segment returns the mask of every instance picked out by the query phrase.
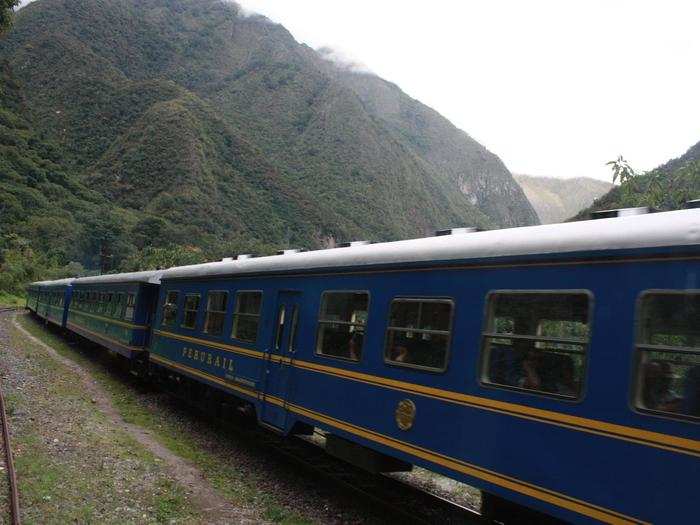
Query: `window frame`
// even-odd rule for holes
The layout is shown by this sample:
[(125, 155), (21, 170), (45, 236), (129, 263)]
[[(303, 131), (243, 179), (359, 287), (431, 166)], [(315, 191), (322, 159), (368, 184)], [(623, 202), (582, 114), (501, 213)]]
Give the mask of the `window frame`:
[[(641, 291), (637, 296), (635, 303), (634, 320), (633, 356), (628, 401), (629, 406), (632, 411), (640, 415), (687, 423), (700, 423), (700, 417), (651, 409), (641, 406), (641, 366), (644, 352), (654, 351), (651, 347), (656, 345), (640, 344), (643, 334), (643, 328), (640, 315), (643, 301), (647, 295), (700, 295), (700, 289), (663, 289), (655, 288)], [(669, 347), (665, 345), (658, 345), (663, 353), (677, 354), (686, 352), (692, 355), (700, 355), (700, 350), (694, 351), (689, 347)], [(673, 350), (673, 348), (681, 348), (687, 350)]]
[(123, 319), (124, 305), (124, 292), (115, 292), (114, 296), (115, 298), (115, 314), (116, 318), (120, 320)]
[[(224, 337), (225, 331), (225, 326), (228, 314), (229, 298), (231, 294), (229, 290), (213, 289), (211, 290), (207, 290), (206, 295), (207, 302), (205, 312), (206, 312), (201, 332), (211, 337), (216, 337), (220, 338)], [(212, 293), (222, 293), (226, 294), (226, 298), (223, 311), (212, 311), (218, 313), (223, 313), (223, 321), (221, 329), (221, 333), (217, 334), (213, 334), (207, 331), (207, 324), (210, 311), (209, 308), (209, 298)]]
[[(483, 388), (508, 391), (520, 394), (555, 400), (572, 404), (581, 404), (587, 396), (590, 353), (591, 342), (594, 334), (595, 296), (591, 289), (495, 289), (487, 292), (484, 299), (484, 310), (480, 342), (478, 365), (476, 371), (478, 384)], [(489, 323), (490, 307), (490, 297), (497, 294), (522, 295), (585, 295), (588, 299), (588, 318), (589, 336), (583, 352), (584, 360), (580, 393), (576, 398), (559, 394), (546, 392), (484, 381), (486, 361), (485, 342), (490, 333), (486, 331)], [(582, 344), (579, 340), (574, 344)], [(567, 352), (576, 354), (578, 352)]]
[[(429, 296), (407, 295), (394, 296), (390, 302), (385, 322), (384, 341), (381, 351), (384, 364), (394, 367), (401, 368), (407, 368), (435, 374), (443, 374), (448, 371), (451, 360), (455, 314), (457, 303), (455, 298), (450, 296)], [(387, 359), (386, 350), (389, 336), (391, 312), (393, 304), (398, 301), (409, 302), (420, 302), (451, 304), (447, 344), (443, 367), (438, 368), (399, 362)], [(440, 330), (436, 330), (414, 329), (412, 330), (395, 327), (396, 331), (413, 331), (422, 333), (427, 332), (432, 333), (444, 331)]]
[[(324, 296), (328, 294), (335, 294), (339, 293), (352, 294), (363, 294), (367, 295), (367, 323), (365, 323), (365, 339), (367, 339), (367, 333), (369, 324), (370, 312), (370, 308), (372, 301), (371, 292), (368, 290), (345, 290), (347, 289), (335, 290), (329, 289), (321, 292), (319, 303), (318, 312), (316, 319), (316, 332), (314, 344), (314, 355), (325, 358), (339, 360), (348, 363), (358, 364), (362, 362), (364, 353), (364, 341), (360, 357), (356, 360), (339, 356), (325, 354), (318, 352), (318, 344), (320, 333), (320, 329), (322, 322), (330, 323), (334, 321), (322, 321), (321, 317), (324, 303)], [(339, 323), (353, 326), (357, 324), (341, 322)]]
[[(253, 345), (257, 345), (260, 338), (260, 333), (262, 322), (264, 302), (264, 290), (252, 289), (254, 290), (241, 289), (243, 290), (237, 290), (234, 294), (234, 300), (232, 316), (232, 322), (230, 336), (231, 339), (244, 343)], [(258, 322), (255, 341), (250, 341), (236, 337), (235, 337), (233, 333), (236, 321), (236, 315), (253, 316), (257, 316)], [(239, 314), (236, 310), (239, 303), (238, 298), (241, 293), (259, 293), (261, 297), (260, 302), (260, 310), (258, 314)]]
[[(125, 300), (123, 318), (126, 321), (131, 321), (133, 322), (136, 316), (137, 300), (137, 292), (127, 291), (125, 294)], [(127, 312), (130, 307), (132, 309), (130, 317), (127, 314)], [(133, 304), (129, 305), (129, 299), (133, 297)]]
[(288, 345), (288, 353), (292, 354), (296, 352), (296, 339), (298, 331), (299, 313), (300, 305), (295, 303), (293, 306), (291, 321), (291, 326)]
[(114, 300), (115, 295), (112, 291), (106, 293), (106, 315), (109, 317), (114, 318), (116, 314), (116, 304)]
[[(278, 305), (277, 314), (275, 318), (275, 328), (272, 349), (273, 353), (281, 353), (283, 343), (284, 327), (286, 323), (286, 303), (282, 303)], [(282, 316), (282, 321), (280, 324), (280, 319)]]
[[(161, 306), (161, 321), (160, 325), (167, 327), (177, 327), (177, 320), (179, 313), (180, 307), (179, 307), (181, 291), (178, 289), (169, 289), (164, 291), (164, 300)], [(165, 323), (165, 307), (167, 303), (168, 295), (171, 293), (177, 293), (177, 300), (175, 304), (175, 317), (172, 324)]]
[(98, 296), (98, 304), (99, 312), (97, 312), (101, 314), (106, 317), (106, 309), (107, 305), (106, 298), (106, 292), (100, 292)]
[[(196, 331), (200, 308), (201, 310), (201, 302), (202, 294), (199, 292), (195, 292), (193, 293), (185, 293), (184, 296), (182, 311), (183, 312), (182, 319), (179, 325), (181, 329), (182, 328), (188, 330)], [(198, 297), (199, 299), (198, 305), (196, 310), (186, 310), (188, 296), (189, 297)], [(189, 326), (185, 325), (186, 315), (188, 311), (195, 311), (195, 317), (193, 326)]]

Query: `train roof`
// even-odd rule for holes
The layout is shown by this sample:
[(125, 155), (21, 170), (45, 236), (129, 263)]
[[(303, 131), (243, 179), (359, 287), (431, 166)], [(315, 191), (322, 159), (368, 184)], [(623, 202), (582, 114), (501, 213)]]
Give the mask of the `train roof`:
[(38, 282), (33, 282), (27, 285), (27, 288), (39, 288), (51, 282), (52, 281), (40, 281)]
[(67, 286), (72, 284), (75, 279), (73, 278), (62, 279), (56, 280), (35, 282), (28, 285), (28, 288), (33, 288), (31, 287), (38, 288), (59, 286)]
[(128, 273), (110, 274), (86, 277), (76, 279), (74, 283), (76, 285), (88, 284), (119, 283), (132, 283), (136, 282), (152, 284), (159, 284), (161, 275), (164, 271), (160, 270), (153, 270), (151, 271), (145, 271)]
[(338, 268), (357, 268), (401, 264), (460, 261), (472, 259), (488, 259), (507, 257), (660, 247), (700, 245), (700, 208), (676, 211), (565, 223), (465, 233), (418, 239), (354, 246), (255, 258), (223, 261), (171, 268), (163, 272), (161, 279), (200, 278), (234, 275), (320, 270)]

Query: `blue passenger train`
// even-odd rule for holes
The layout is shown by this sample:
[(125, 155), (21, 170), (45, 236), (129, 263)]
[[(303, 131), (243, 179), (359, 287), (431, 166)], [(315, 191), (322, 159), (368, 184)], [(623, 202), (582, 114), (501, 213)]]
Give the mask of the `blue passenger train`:
[(66, 327), (70, 330), (130, 359), (144, 358), (150, 335), (150, 327), (158, 292), (158, 285), (161, 271), (147, 271), (132, 273), (108, 275), (75, 279), (73, 285), (73, 299), (67, 312)]
[[(510, 506), (524, 506), (571, 523), (678, 523), (692, 521), (700, 463), (700, 209), (483, 232), (464, 231), (432, 238), (345, 247), (256, 258), (246, 257), (152, 273), (145, 281), (117, 275), (75, 280), (66, 327), (113, 350), (142, 348), (122, 354), (146, 362), (151, 377), (177, 377), (209, 390), (234, 395), (264, 426), (283, 434), (306, 433), (317, 427), (329, 433), (329, 450), (346, 459), (379, 465), (378, 470), (404, 469), (416, 464), (483, 489), (488, 513), (507, 522)], [(96, 295), (99, 304), (115, 304), (116, 314), (105, 314), (104, 306), (89, 311), (104, 327), (80, 328), (80, 304)], [(124, 301), (133, 292), (143, 317), (126, 320)], [(144, 338), (132, 339), (140, 328)]]

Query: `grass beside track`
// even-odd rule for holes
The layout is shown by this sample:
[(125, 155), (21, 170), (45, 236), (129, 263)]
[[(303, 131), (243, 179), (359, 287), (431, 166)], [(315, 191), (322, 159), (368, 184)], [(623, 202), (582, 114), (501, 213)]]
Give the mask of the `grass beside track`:
[(0, 359), (4, 374), (3, 386), (8, 393), (7, 400), (20, 496), (21, 515), (24, 523), (172, 523), (196, 520), (191, 503), (182, 488), (172, 483), (158, 459), (125, 432), (117, 428), (99, 411), (95, 410), (93, 401), (68, 368), (51, 356), (40, 346), (12, 327), (9, 320), (4, 319), (5, 327), (9, 332), (8, 345)]
[[(150, 392), (135, 379), (120, 377), (105, 366), (104, 362), (93, 358), (87, 350), (79, 350), (64, 339), (47, 330), (38, 322), (28, 316), (20, 316), (19, 321), (28, 332), (56, 350), (59, 354), (72, 360), (85, 369), (111, 397), (112, 402), (124, 420), (146, 429), (162, 444), (175, 454), (190, 461), (202, 471), (207, 479), (221, 495), (235, 505), (255, 509), (263, 521), (287, 524), (310, 523), (314, 520), (295, 509), (288, 501), (277, 500), (274, 490), (260, 489), (267, 485), (266, 473), (237, 466), (236, 458), (223, 457), (216, 442), (212, 443), (207, 436), (190, 432), (185, 423), (171, 411), (161, 409), (158, 399), (162, 402), (162, 394)], [(169, 502), (161, 502), (163, 514), (178, 513), (179, 501), (174, 499)], [(96, 353), (106, 351), (95, 349)]]

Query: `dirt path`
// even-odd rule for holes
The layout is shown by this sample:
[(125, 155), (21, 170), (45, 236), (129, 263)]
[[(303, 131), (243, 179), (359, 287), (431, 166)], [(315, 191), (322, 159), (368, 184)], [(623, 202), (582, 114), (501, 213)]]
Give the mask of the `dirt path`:
[(153, 454), (163, 461), (172, 477), (189, 492), (195, 495), (202, 512), (201, 519), (207, 523), (259, 523), (260, 519), (254, 515), (252, 511), (235, 507), (218, 493), (204, 477), (203, 473), (194, 465), (173, 453), (157, 441), (149, 432), (138, 426), (125, 422), (111, 401), (110, 397), (91, 376), (88, 372), (71, 360), (59, 354), (52, 348), (29, 333), (18, 323), (16, 315), (11, 313), (13, 326), (34, 344), (43, 348), (51, 357), (73, 372), (82, 384), (95, 405), (115, 427), (122, 429)]

